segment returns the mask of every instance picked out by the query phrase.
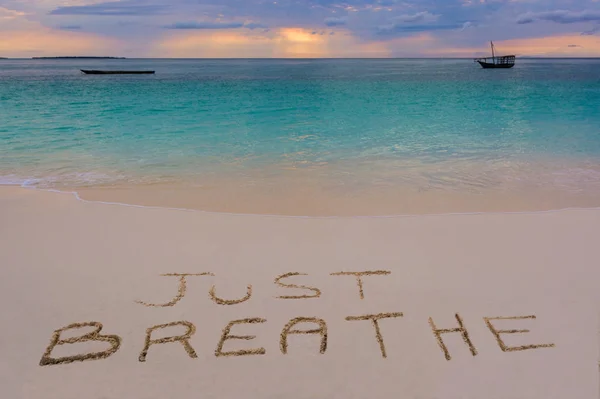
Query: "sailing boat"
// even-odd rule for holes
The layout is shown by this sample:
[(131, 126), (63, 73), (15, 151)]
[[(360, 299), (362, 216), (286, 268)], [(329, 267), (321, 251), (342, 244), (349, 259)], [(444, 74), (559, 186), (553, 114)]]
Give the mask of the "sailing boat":
[(492, 53), (492, 57), (488, 57), (478, 58), (473, 61), (480, 63), (481, 67), (486, 69), (491, 68), (512, 68), (515, 63), (515, 55), (497, 56), (495, 54), (495, 50), (493, 42), (490, 42), (491, 46)]

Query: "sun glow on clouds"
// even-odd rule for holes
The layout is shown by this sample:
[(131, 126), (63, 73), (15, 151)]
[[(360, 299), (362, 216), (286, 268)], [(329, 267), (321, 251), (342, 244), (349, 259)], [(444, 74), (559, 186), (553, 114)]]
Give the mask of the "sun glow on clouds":
[(269, 45), (270, 39), (266, 36), (255, 34), (244, 35), (234, 31), (207, 31), (187, 32), (180, 31), (176, 32), (170, 32), (153, 46), (152, 55), (158, 57), (189, 58), (200, 58), (204, 57), (208, 58), (255, 57), (273, 57), (272, 50)]
[(328, 52), (327, 46), (329, 38), (321, 35), (314, 34), (310, 31), (299, 28), (283, 28), (278, 31), (274, 39), (274, 43), (278, 52), (282, 53), (282, 57), (326, 57)]
[(16, 18), (21, 17), (26, 15), (26, 13), (6, 8), (2, 7), (0, 7), (0, 20), (4, 19), (5, 20), (11, 20)]
[[(362, 41), (345, 30), (339, 29), (332, 34), (328, 31), (319, 31), (294, 27), (288, 27), (266, 31), (248, 30), (168, 30), (158, 39), (147, 44), (144, 56), (151, 57), (195, 58), (308, 58), (372, 57), (418, 56), (418, 49), (435, 49), (441, 47), (432, 35), (424, 34), (384, 41)], [(69, 55), (122, 55), (126, 44), (131, 45), (125, 41), (78, 31), (69, 31), (46, 28), (36, 25), (27, 31), (11, 31), (6, 40), (0, 41), (0, 53), (8, 56), (19, 57)]]
[(311, 43), (324, 42), (319, 36), (311, 34), (311, 32), (298, 28), (284, 28), (280, 30), (280, 35), (284, 37), (286, 41), (297, 43)]
[[(487, 46), (475, 47), (451, 47), (431, 34), (422, 34), (382, 41), (362, 41), (346, 30), (338, 29), (333, 36), (327, 31), (316, 32), (311, 29), (289, 27), (266, 31), (250, 30), (219, 30), (167, 31), (155, 41), (148, 43), (146, 57), (205, 58), (326, 58), (351, 57), (475, 57), (489, 54)], [(28, 29), (1, 32), (3, 37), (0, 41), (0, 55), (18, 57), (72, 55), (122, 55), (127, 41), (78, 31), (68, 31), (43, 27), (34, 23), (27, 23)], [(534, 38), (494, 41), (498, 52), (520, 56), (536, 56), (587, 57), (600, 55), (600, 37), (592, 35), (569, 34)]]
[(355, 57), (360, 56), (385, 57), (390, 55), (390, 51), (384, 43), (374, 42), (362, 42), (347, 32), (340, 30), (336, 31), (334, 35), (328, 33), (322, 34), (313, 34), (314, 30), (294, 27), (287, 27), (259, 33), (243, 31), (223, 31), (169, 32), (154, 48), (153, 53), (157, 56), (195, 58), (271, 57), (280, 58), (292, 58)]

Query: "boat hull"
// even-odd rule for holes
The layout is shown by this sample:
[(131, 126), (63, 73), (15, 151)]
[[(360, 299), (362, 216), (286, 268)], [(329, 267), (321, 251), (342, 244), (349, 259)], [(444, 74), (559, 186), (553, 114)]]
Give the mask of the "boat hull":
[(82, 68), (81, 72), (85, 74), (95, 74), (99, 75), (110, 74), (153, 74), (156, 72), (154, 71), (138, 71), (116, 70), (83, 70)]
[(481, 66), (482, 68), (487, 69), (504, 69), (511, 68), (515, 65), (513, 64), (508, 64), (510, 63), (504, 64), (497, 64), (489, 63), (481, 61), (477, 61)]

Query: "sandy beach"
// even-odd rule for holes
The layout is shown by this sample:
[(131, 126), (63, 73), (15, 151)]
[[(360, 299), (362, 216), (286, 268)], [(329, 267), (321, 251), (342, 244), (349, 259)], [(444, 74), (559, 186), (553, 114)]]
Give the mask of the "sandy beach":
[(201, 398), (338, 398), (503, 399), (598, 398), (598, 316), (595, 293), (598, 277), (600, 210), (570, 210), (541, 213), (380, 217), (299, 218), (225, 214), (125, 206), (79, 201), (73, 195), (12, 187), (0, 187), (0, 325), (0, 384), (5, 397), (34, 399)]

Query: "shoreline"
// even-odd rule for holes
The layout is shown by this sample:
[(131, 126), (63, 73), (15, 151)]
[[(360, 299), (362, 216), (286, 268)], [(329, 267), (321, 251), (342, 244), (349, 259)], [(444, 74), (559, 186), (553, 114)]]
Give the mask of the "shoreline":
[(58, 189), (30, 187), (16, 184), (1, 184), (0, 191), (6, 188), (67, 195), (74, 197), (76, 201), (93, 204), (98, 204), (136, 208), (188, 212), (204, 214), (218, 215), (242, 216), (293, 219), (363, 219), (408, 218), (429, 217), (462, 216), (505, 215), (526, 215), (547, 214), (576, 211), (579, 212), (587, 212), (600, 211), (600, 206), (589, 206), (583, 207), (571, 206), (558, 208), (531, 210), (468, 211), (460, 212), (418, 213), (379, 214), (363, 215), (304, 215), (257, 213), (232, 212), (180, 207), (174, 207), (155, 205), (148, 205), (114, 201), (105, 201), (97, 199), (85, 198), (82, 196), (80, 191), (62, 190)]
[(96, 168), (47, 176), (25, 171), (7, 170), (0, 181), (0, 185), (13, 185), (30, 188), (76, 192), (84, 200), (169, 208), (180, 208), (225, 213), (256, 214), (270, 214), (292, 216), (371, 216), (469, 213), (533, 212), (572, 208), (600, 208), (600, 164), (592, 161), (579, 161), (564, 159), (538, 159), (530, 165), (523, 160), (508, 166), (501, 164), (480, 164), (460, 161), (429, 165), (423, 162), (378, 160), (356, 164), (347, 160), (334, 163), (283, 163), (248, 169), (240, 160), (227, 165), (189, 165), (183, 170), (165, 170), (163, 174), (130, 172)]

